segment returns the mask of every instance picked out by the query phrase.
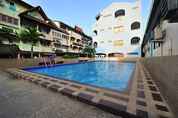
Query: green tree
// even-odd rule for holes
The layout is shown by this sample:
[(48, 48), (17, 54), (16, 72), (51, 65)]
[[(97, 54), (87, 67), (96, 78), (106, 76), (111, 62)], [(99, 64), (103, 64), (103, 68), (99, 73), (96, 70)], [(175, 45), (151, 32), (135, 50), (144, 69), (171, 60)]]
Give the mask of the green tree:
[(89, 57), (93, 57), (96, 53), (95, 48), (89, 47), (88, 46), (86, 47), (82, 50), (82, 53), (87, 55)]
[(38, 32), (37, 28), (34, 28), (30, 27), (28, 28), (24, 28), (20, 29), (17, 33), (17, 37), (21, 40), (25, 42), (31, 42), (31, 58), (33, 58), (33, 49), (34, 47), (40, 39), (40, 36), (45, 36), (39, 32)]

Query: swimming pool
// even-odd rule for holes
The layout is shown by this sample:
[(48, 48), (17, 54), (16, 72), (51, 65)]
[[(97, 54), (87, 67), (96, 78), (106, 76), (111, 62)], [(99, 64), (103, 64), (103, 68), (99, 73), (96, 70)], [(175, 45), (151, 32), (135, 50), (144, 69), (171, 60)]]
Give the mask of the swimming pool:
[(63, 79), (89, 85), (98, 87), (103, 88), (119, 91), (125, 91), (127, 88), (132, 74), (135, 67), (135, 63), (122, 63), (114, 61), (93, 61), (95, 62), (90, 62), (74, 64), (67, 64), (59, 65), (52, 67), (29, 68), (24, 70), (29, 71), (35, 73), (41, 74), (54, 77), (58, 79)]

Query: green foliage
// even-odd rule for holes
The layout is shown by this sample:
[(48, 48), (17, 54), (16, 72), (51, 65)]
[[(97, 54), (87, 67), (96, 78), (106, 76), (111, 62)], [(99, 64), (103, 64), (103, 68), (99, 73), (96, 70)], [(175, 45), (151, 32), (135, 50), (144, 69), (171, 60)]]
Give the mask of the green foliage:
[(95, 48), (89, 47), (85, 47), (82, 51), (82, 53), (87, 55), (89, 57), (93, 57), (96, 53)]
[(38, 32), (37, 28), (36, 28), (28, 27), (30, 28), (25, 29), (27, 28), (23, 28), (18, 31), (17, 31), (16, 35), (17, 34), (18, 39), (22, 40), (24, 42), (31, 42), (31, 56), (33, 59), (33, 45), (34, 47), (39, 40), (40, 40), (40, 36), (43, 36), (43, 34), (42, 34), (39, 32)]
[(30, 28), (32, 27), (25, 29), (27, 28), (24, 28), (20, 29), (17, 33), (17, 37), (21, 40), (25, 42), (31, 42), (33, 46), (39, 41), (40, 36), (44, 36), (39, 32), (38, 31), (36, 28)]
[(65, 59), (72, 59), (79, 58), (79, 56), (77, 55), (72, 55), (66, 54), (62, 57)]
[(1, 29), (0, 27), (0, 31), (6, 33), (13, 33), (13, 29), (6, 27), (2, 27)]

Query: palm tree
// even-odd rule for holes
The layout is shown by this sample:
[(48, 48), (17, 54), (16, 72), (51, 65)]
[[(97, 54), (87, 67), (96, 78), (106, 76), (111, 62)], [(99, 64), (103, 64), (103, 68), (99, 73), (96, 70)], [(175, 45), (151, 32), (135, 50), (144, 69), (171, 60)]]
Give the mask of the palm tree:
[(38, 32), (37, 28), (34, 28), (30, 27), (26, 29), (27, 28), (24, 28), (20, 29), (17, 33), (17, 36), (20, 40), (25, 41), (31, 42), (31, 58), (33, 58), (33, 48), (39, 40), (40, 38), (40, 36), (45, 36), (39, 32)]
[(86, 54), (89, 58), (89, 56), (92, 57), (94, 56), (96, 52), (95, 50), (96, 49), (88, 46), (86, 47), (82, 50), (83, 54)]

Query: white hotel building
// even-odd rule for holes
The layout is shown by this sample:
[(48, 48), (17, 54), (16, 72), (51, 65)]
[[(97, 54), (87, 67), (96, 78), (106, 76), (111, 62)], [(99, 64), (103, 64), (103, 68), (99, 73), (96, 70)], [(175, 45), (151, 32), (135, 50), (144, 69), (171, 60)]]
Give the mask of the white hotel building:
[(94, 42), (94, 45), (98, 54), (101, 53), (107, 54), (109, 56), (132, 56), (136, 57), (141, 55), (141, 43), (142, 39), (141, 16), (141, 1), (139, 0), (134, 1), (136, 2), (123, 2), (125, 3), (117, 2), (113, 3), (99, 13), (99, 14), (96, 18), (96, 22), (94, 25), (93, 30), (94, 34), (93, 38)]

